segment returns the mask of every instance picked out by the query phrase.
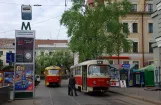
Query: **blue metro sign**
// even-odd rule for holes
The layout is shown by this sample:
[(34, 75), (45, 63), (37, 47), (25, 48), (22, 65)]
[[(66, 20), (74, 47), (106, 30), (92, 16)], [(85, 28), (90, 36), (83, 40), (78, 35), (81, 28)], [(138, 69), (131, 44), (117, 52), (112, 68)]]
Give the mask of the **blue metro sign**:
[(14, 61), (14, 53), (6, 53), (6, 63), (13, 63)]

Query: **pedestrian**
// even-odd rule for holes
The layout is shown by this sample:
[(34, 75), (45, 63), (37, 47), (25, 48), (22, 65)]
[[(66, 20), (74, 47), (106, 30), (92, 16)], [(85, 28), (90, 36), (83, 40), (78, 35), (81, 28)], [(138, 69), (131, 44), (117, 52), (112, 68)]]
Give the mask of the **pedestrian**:
[(70, 79), (69, 77), (68, 88), (68, 95), (72, 95), (70, 94), (71, 92), (71, 88), (70, 83)]
[(73, 89), (76, 97), (77, 95), (77, 94), (75, 86), (76, 82), (74, 77), (73, 76), (72, 74), (69, 80), (69, 84), (70, 88), (69, 93), (72, 93), (69, 95), (73, 96)]

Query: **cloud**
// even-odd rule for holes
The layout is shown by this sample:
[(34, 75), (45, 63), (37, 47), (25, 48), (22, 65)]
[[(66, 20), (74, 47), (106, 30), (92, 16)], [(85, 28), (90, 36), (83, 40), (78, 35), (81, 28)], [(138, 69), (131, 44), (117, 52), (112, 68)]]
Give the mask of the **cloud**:
[[(36, 30), (36, 38), (39, 39), (68, 39), (66, 32), (68, 30), (63, 26), (60, 27), (59, 21), (63, 12), (64, 12), (65, 8), (64, 3), (65, 5), (65, 1), (63, 0), (3, 0), (3, 1), (1, 0), (0, 3), (0, 38), (14, 38), (15, 36), (15, 31), (7, 32), (8, 30), (19, 29), (21, 28), (21, 22), (22, 24), (21, 15), (21, 5), (17, 5), (20, 4), (32, 4), (30, 5), (36, 4), (40, 4), (43, 6), (39, 7), (32, 7), (33, 13), (32, 12), (33, 18), (31, 22), (32, 25), (31, 26), (32, 30)], [(70, 8), (71, 4), (72, 3), (68, 2), (69, 5), (67, 9)], [(9, 3), (16, 3), (14, 4), (7, 4)], [(2, 32), (3, 32), (6, 31), (6, 33), (1, 33)], [(69, 1), (71, 0), (66, 0)], [(1, 3), (4, 2), (6, 3)]]

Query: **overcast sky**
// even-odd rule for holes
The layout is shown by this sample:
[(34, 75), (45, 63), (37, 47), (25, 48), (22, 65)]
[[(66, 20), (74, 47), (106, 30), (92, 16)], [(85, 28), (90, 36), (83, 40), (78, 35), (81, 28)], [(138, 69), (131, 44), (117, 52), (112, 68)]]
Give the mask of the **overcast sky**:
[[(60, 27), (59, 21), (63, 12), (64, 12), (65, 8), (65, 0), (0, 0), (0, 38), (14, 38), (15, 36), (15, 29), (20, 30), (22, 22), (21, 17), (21, 5), (19, 4), (32, 4), (30, 5), (36, 4), (40, 4), (43, 6), (39, 7), (32, 7), (33, 11), (32, 15), (33, 19), (30, 23), (35, 25), (31, 25), (32, 30), (36, 30), (36, 38), (39, 39), (69, 39), (67, 36), (66, 31), (67, 31), (65, 27), (63, 26)], [(70, 0), (66, 0), (68, 1), (68, 5), (66, 9), (70, 8), (71, 7), (71, 3)], [(9, 3), (13, 3), (14, 4), (9, 4)], [(6, 32), (9, 31), (11, 32)], [(60, 29), (60, 33), (59, 31)], [(11, 30), (13, 31), (10, 31)]]

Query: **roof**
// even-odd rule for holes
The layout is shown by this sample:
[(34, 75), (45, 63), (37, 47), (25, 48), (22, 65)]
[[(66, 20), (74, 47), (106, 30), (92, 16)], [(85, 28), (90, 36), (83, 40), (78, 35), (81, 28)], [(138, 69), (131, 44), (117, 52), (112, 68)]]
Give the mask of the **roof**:
[[(36, 39), (35, 43), (37, 48), (39, 44), (40, 45), (53, 45), (55, 43), (68, 43), (68, 40), (53, 40), (45, 39), (47, 40), (43, 39)], [(0, 38), (0, 48), (7, 48), (14, 47), (13, 43), (15, 43), (15, 39), (5, 38)]]
[(62, 69), (58, 66), (48, 66), (50, 67), (46, 67), (45, 70), (50, 70), (54, 69), (58, 70)]
[(109, 65), (108, 61), (104, 60), (88, 60), (83, 62), (82, 62), (78, 64), (71, 66), (71, 68), (78, 66), (85, 65), (97, 64), (97, 61), (103, 61), (103, 64), (108, 64)]

